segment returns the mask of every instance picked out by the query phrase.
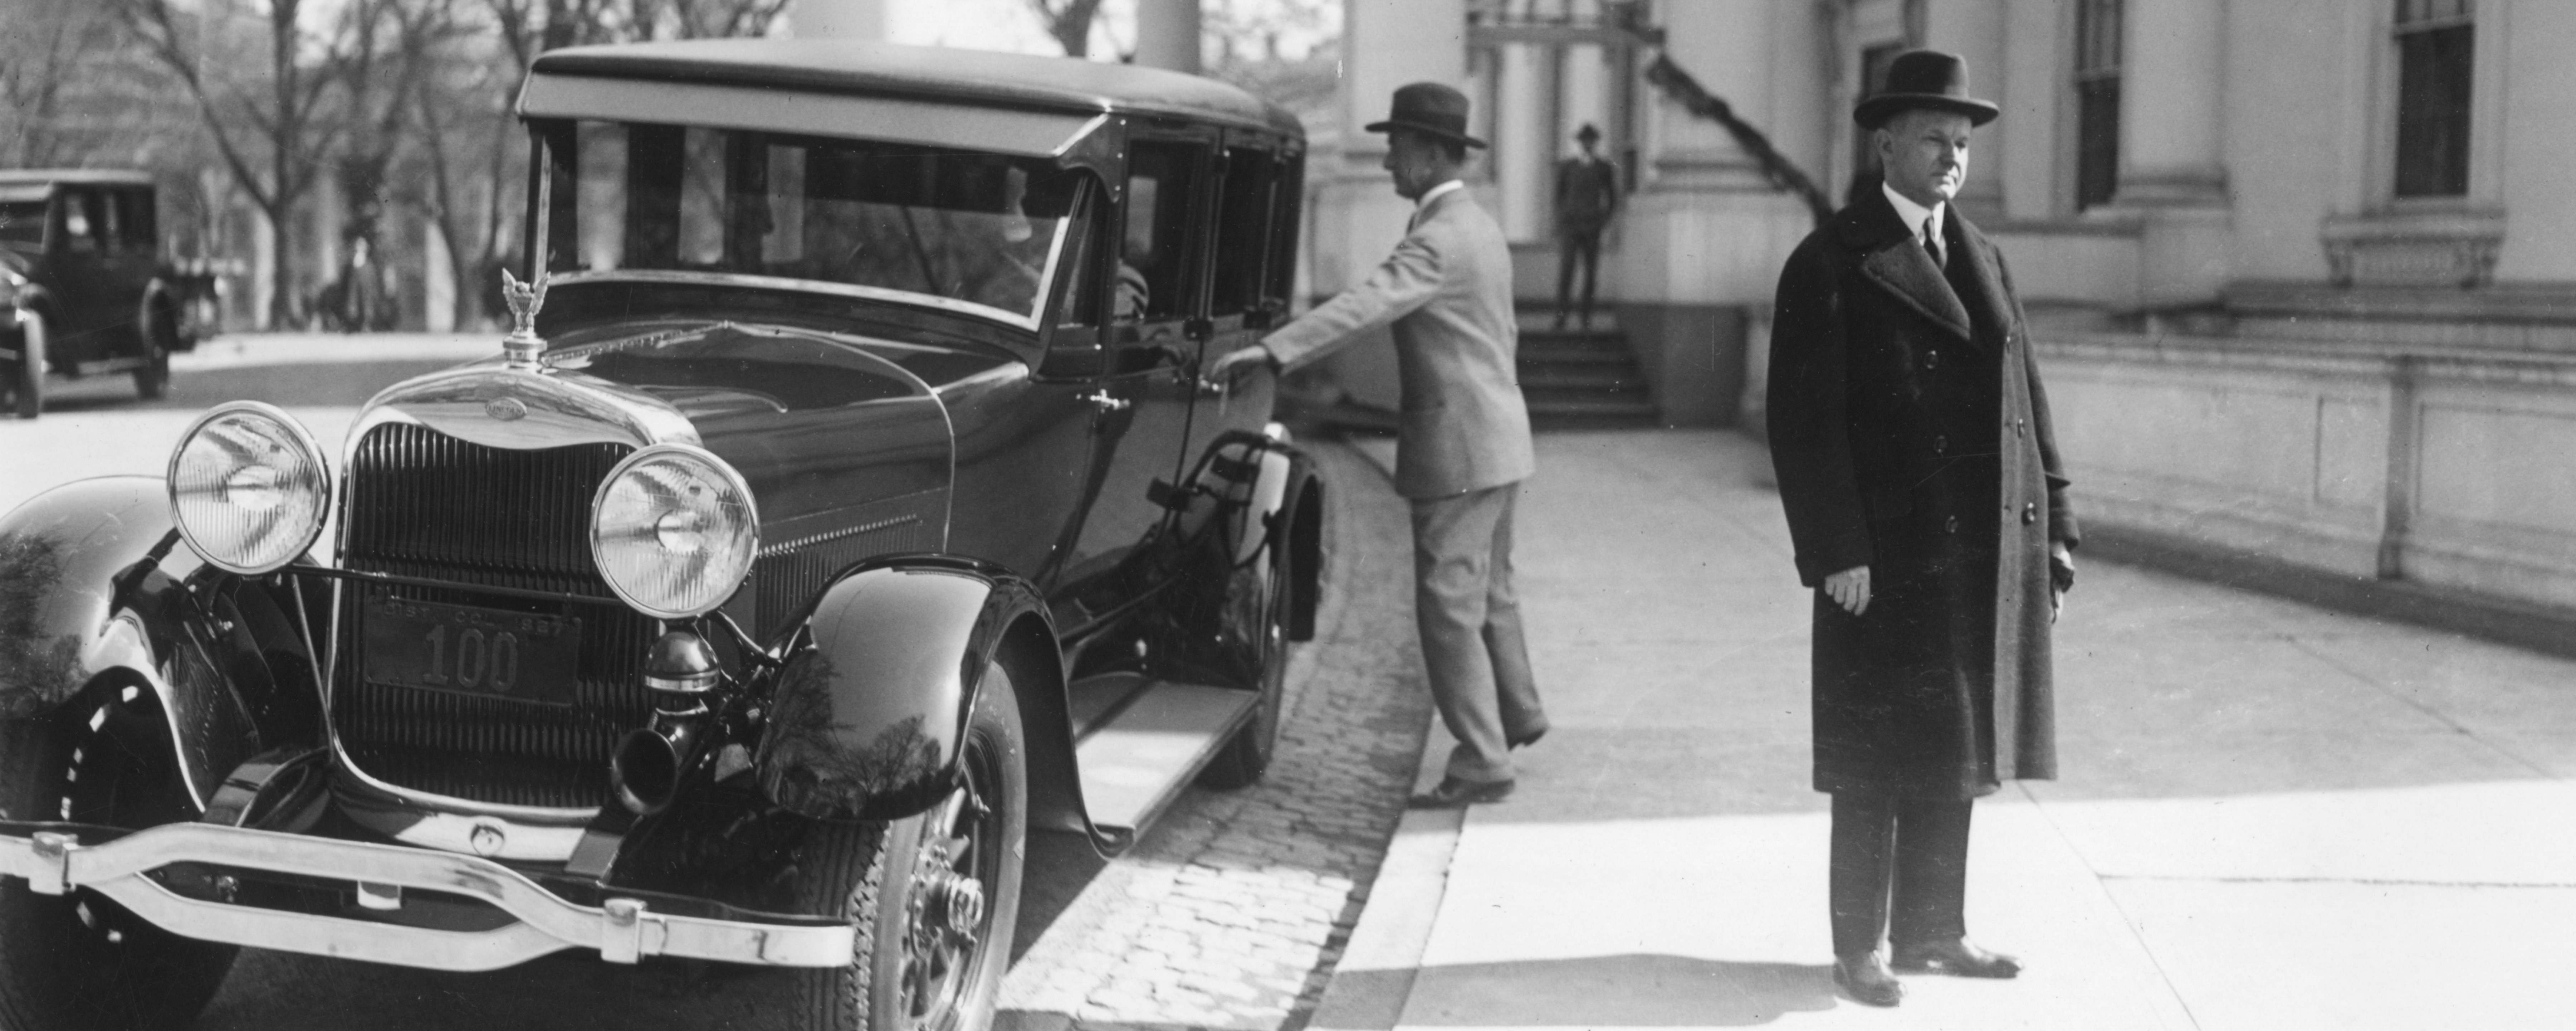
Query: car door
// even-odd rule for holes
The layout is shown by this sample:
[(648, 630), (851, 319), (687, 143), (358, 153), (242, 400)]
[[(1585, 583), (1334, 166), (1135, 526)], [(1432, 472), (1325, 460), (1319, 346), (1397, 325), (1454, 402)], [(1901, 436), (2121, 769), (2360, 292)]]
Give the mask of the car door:
[(102, 321), (115, 328), (101, 345), (119, 353), (142, 354), (141, 302), (157, 268), (157, 235), (153, 191), (144, 187), (120, 187), (104, 190), (108, 220), (104, 258), (105, 274)]
[(1200, 336), (1191, 332), (1203, 321), (1205, 226), (1213, 197), (1209, 181), (1213, 133), (1147, 136), (1134, 141), (1114, 229), (1120, 237), (1108, 327), (1102, 337), (1102, 370), (1080, 395), (1092, 408), (1090, 472), (1094, 486), (1055, 592), (1059, 625), (1076, 626), (1107, 616), (1157, 586), (1171, 564), (1150, 561), (1151, 549), (1166, 520), (1169, 485), (1178, 481), (1197, 388)]
[(71, 186), (59, 190), (53, 289), (61, 300), (56, 316), (62, 324), (50, 345), (56, 362), (88, 362), (103, 356), (101, 336), (115, 323), (109, 307), (116, 293), (109, 283), (108, 247), (112, 238), (108, 229), (108, 202), (102, 190), (93, 187)]
[[(1289, 155), (1276, 137), (1237, 132), (1229, 138), (1218, 165), (1217, 200), (1212, 256), (1207, 266), (1210, 299), (1204, 360), (1211, 363), (1228, 352), (1255, 345), (1285, 315), (1290, 277), (1281, 276), (1293, 255), (1293, 243), (1285, 255), (1276, 244), (1282, 235), (1294, 240), (1293, 208)], [(1223, 384), (1209, 384), (1200, 396), (1187, 450), (1191, 456), (1199, 456), (1227, 431), (1259, 431), (1271, 415), (1275, 381), (1267, 376), (1244, 376)]]

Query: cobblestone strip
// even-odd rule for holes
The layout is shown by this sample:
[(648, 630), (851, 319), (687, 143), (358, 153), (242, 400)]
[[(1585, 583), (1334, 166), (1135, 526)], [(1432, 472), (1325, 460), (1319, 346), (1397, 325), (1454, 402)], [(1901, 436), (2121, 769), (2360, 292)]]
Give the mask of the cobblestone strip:
[(1408, 517), (1378, 468), (1343, 446), (1312, 447), (1329, 487), (1328, 582), (1316, 639), (1294, 653), (1285, 687), (1288, 707), (1278, 751), (1263, 782), (1232, 794), (1192, 789), (1135, 848), (1102, 871), (1015, 966), (1000, 998), (1006, 1027), (1294, 1029), (1310, 1014), (1358, 917), (1415, 775), (1430, 711), (1412, 631)]

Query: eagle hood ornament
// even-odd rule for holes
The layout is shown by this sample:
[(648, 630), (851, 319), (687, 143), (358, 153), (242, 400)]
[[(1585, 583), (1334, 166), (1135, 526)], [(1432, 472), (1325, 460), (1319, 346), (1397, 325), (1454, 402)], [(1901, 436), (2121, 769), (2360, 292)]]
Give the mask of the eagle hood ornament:
[(547, 289), (547, 277), (543, 270), (537, 271), (532, 281), (524, 282), (516, 278), (507, 268), (502, 268), (503, 296), (513, 315), (513, 329), (504, 339), (504, 356), (509, 368), (535, 371), (540, 365), (540, 359), (547, 347), (546, 341), (535, 332), (535, 320), (542, 307)]

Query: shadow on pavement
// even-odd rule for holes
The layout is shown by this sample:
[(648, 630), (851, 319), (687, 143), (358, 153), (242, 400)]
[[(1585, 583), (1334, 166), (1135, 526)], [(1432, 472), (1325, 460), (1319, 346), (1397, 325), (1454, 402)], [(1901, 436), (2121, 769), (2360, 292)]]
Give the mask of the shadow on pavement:
[(1735, 1027), (1768, 1024), (1790, 1013), (1829, 1010), (1838, 1005), (1828, 966), (1757, 962), (1728, 962), (1659, 954), (1626, 954), (1565, 959), (1434, 966), (1415, 971), (1351, 971), (1340, 977), (1357, 980), (1413, 978), (1413, 988), (1402, 1019), (1407, 1027)]

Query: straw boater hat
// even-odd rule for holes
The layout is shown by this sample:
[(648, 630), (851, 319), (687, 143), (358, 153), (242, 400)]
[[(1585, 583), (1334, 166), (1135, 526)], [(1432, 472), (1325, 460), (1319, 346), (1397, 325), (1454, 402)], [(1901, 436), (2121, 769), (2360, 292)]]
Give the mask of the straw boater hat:
[(1419, 82), (1400, 87), (1394, 93), (1391, 113), (1387, 120), (1365, 126), (1365, 131), (1376, 133), (1401, 128), (1421, 132), (1476, 148), (1485, 148), (1488, 144), (1465, 134), (1470, 103), (1466, 96), (1450, 86), (1433, 82)]
[(1963, 60), (1955, 54), (1921, 49), (1900, 53), (1890, 63), (1882, 90), (1856, 104), (1852, 117), (1863, 127), (1876, 128), (1900, 111), (1919, 108), (1953, 112), (1967, 116), (1973, 125), (1984, 125), (2000, 114), (1998, 105), (1969, 95), (1968, 70)]

